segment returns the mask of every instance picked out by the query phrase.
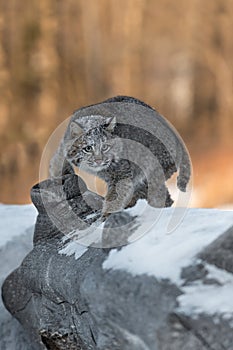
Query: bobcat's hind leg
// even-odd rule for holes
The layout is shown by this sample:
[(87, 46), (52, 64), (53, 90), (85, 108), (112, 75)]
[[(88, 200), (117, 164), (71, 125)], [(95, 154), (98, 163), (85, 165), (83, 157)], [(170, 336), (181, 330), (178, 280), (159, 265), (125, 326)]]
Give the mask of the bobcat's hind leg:
[(174, 202), (170, 195), (170, 194), (165, 184), (164, 184), (157, 188), (152, 188), (152, 189), (148, 195), (147, 200), (150, 206), (157, 208), (170, 207)]

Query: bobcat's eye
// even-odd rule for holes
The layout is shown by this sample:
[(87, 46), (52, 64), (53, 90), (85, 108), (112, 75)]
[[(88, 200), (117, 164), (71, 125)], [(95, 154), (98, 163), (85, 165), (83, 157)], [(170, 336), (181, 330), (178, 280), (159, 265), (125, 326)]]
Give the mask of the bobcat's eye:
[(92, 146), (88, 145), (89, 146), (84, 147), (83, 150), (84, 153), (90, 153), (92, 150)]
[(104, 146), (103, 144), (101, 148), (103, 152), (105, 152), (109, 150), (110, 146), (106, 144), (104, 144)]

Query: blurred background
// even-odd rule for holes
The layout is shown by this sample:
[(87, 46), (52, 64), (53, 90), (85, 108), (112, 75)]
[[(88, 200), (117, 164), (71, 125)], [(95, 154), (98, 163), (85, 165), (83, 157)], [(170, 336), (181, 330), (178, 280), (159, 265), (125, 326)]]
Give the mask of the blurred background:
[(40, 160), (43, 149), (52, 131), (76, 109), (84, 105), (91, 104), (118, 94), (134, 96), (152, 105), (174, 125), (182, 136), (190, 152), (194, 169), (194, 193), (192, 206), (213, 207), (230, 206), (233, 201), (233, 115), (233, 42), (232, 38), (233, 24), (233, 0), (215, 0), (207, 1), (203, 4), (203, 0), (116, 0), (48, 0), (34, 1), (0, 0), (0, 203), (26, 203), (30, 201), (29, 195), (30, 187), (38, 181)]

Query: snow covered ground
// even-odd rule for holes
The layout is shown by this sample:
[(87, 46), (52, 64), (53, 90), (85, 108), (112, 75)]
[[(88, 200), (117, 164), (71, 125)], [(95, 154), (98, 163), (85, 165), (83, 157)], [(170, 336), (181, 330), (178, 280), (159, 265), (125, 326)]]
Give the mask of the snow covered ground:
[(27, 228), (33, 225), (36, 221), (37, 211), (33, 205), (10, 205), (0, 204), (0, 247), (5, 245), (8, 241), (12, 240), (16, 236), (18, 236), (25, 232)]
[[(178, 297), (179, 307), (179, 311), (183, 312), (183, 313), (195, 316), (203, 312), (210, 315), (220, 315), (227, 319), (232, 319), (233, 315), (233, 300), (232, 296), (233, 290), (233, 275), (212, 265), (206, 264), (206, 266), (208, 273), (207, 277), (210, 279), (216, 280), (220, 285), (212, 284), (209, 285), (202, 282), (195, 282), (187, 286), (181, 287), (184, 294)], [(232, 325), (233, 328), (233, 322)]]

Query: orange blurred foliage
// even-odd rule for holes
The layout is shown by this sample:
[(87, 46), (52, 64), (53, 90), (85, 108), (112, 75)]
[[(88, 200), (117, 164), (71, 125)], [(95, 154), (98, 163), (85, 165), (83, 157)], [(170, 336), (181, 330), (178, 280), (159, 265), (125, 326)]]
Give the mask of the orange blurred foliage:
[(134, 96), (152, 105), (171, 121), (182, 135), (190, 151), (194, 166), (194, 205), (203, 206), (220, 206), (233, 202), (232, 170), (233, 128), (233, 44), (231, 35), (233, 24), (233, 2), (224, 0), (214, 0), (206, 2), (195, 0), (174, 2), (174, 0), (117, 0), (69, 0), (65, 1), (49, 0), (33, 1), (0, 0), (0, 194), (0, 202), (11, 203), (22, 203), (30, 201), (29, 192), (32, 185), (38, 181), (38, 172), (41, 154), (49, 136), (57, 126), (71, 114), (73, 110), (87, 104), (91, 104), (117, 94)]

